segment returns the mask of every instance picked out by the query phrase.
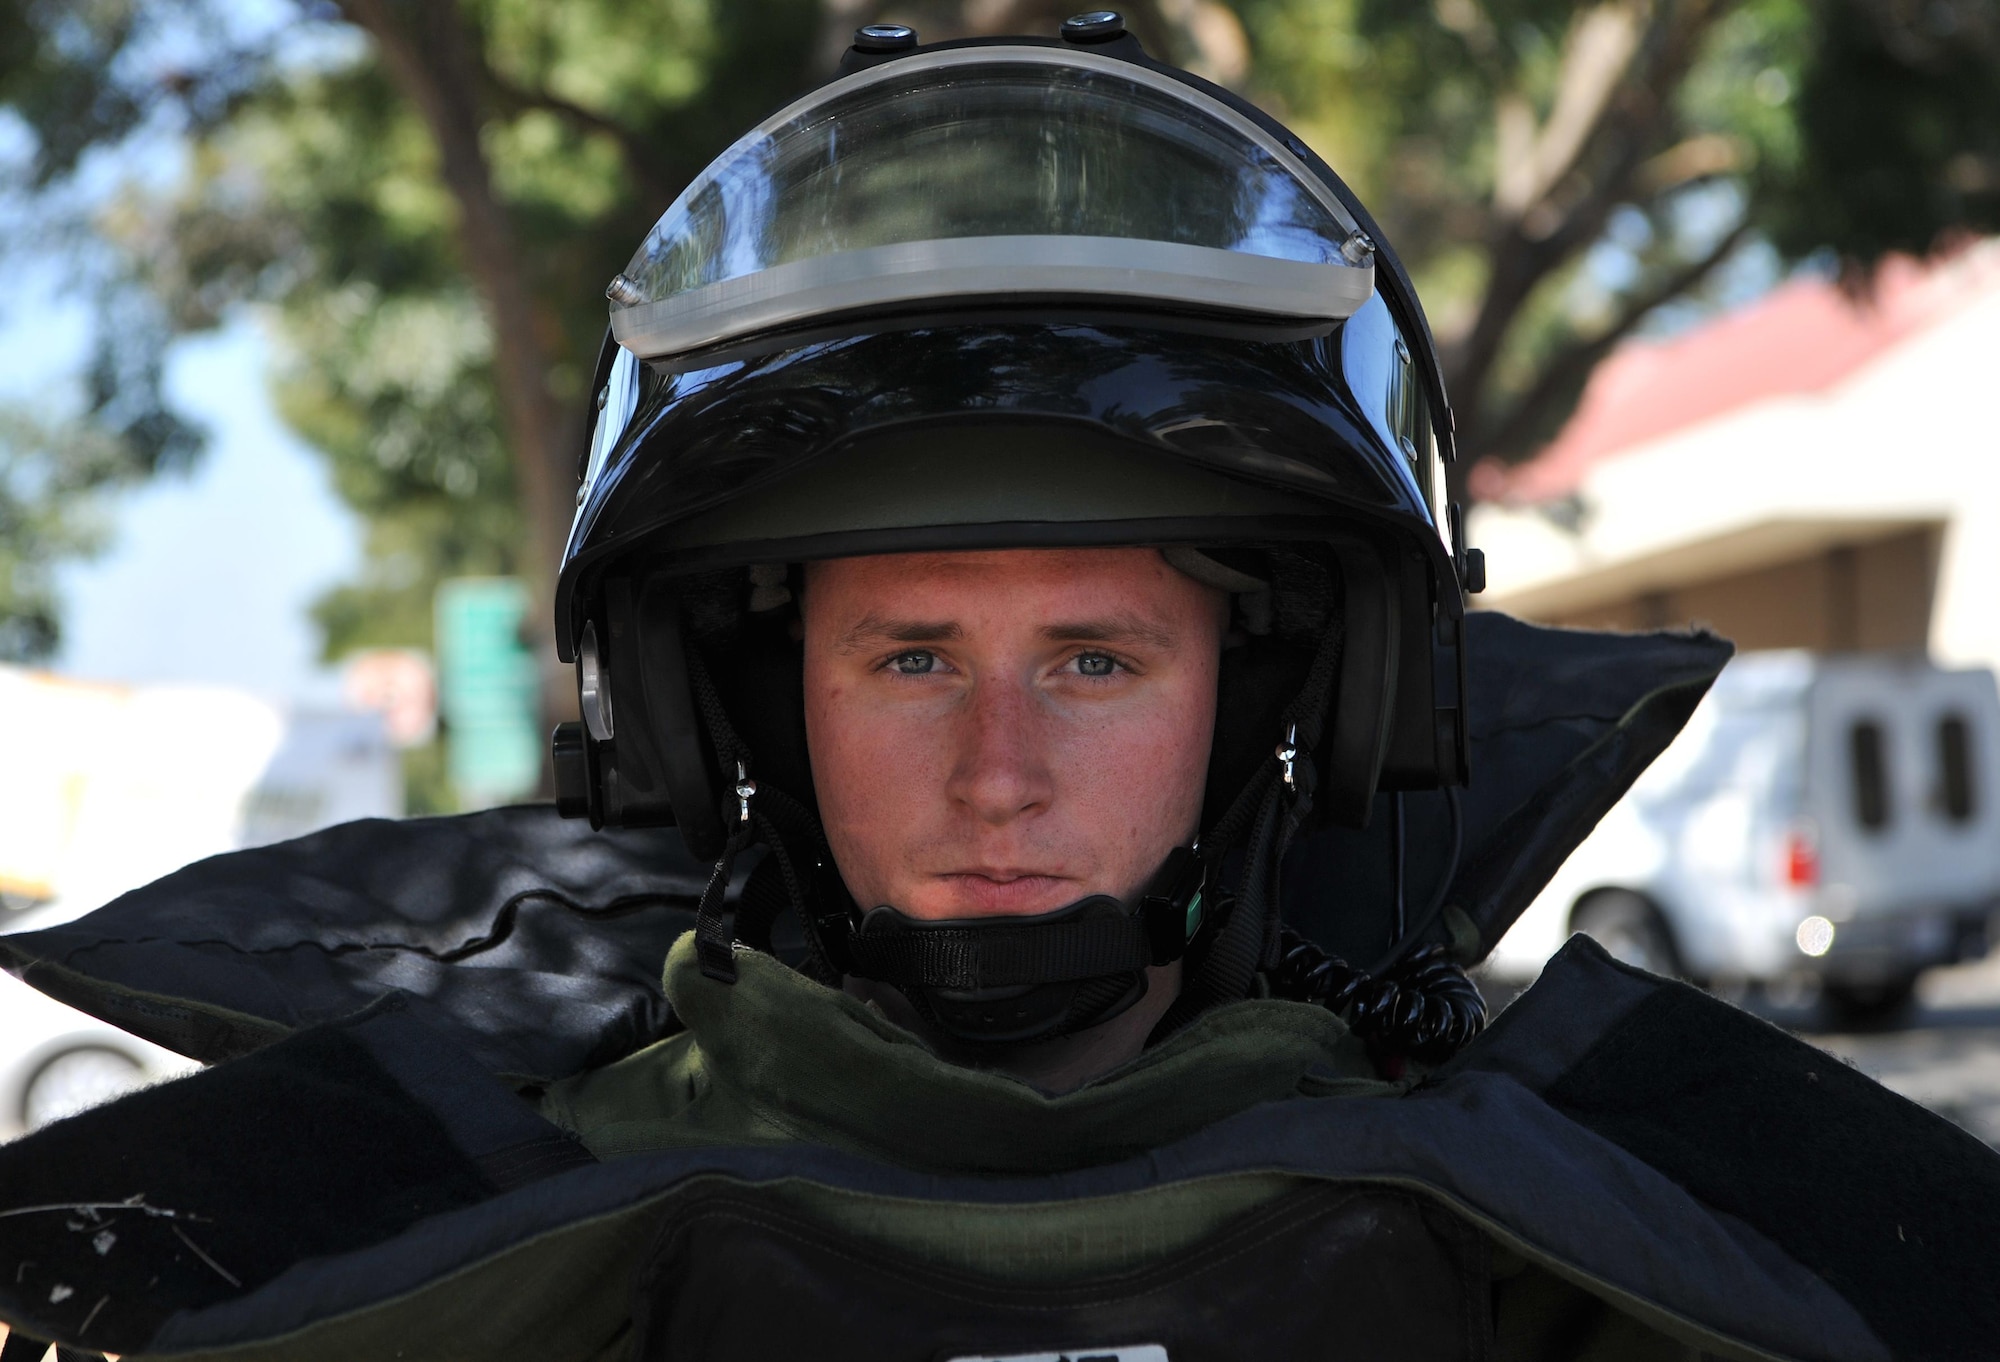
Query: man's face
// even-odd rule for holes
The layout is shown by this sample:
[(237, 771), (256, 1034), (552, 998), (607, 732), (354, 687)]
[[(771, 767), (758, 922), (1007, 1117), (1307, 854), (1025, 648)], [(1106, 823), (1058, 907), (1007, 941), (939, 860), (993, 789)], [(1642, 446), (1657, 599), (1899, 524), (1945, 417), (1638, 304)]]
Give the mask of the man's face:
[(1046, 912), (1095, 893), (1134, 896), (1171, 850), (1196, 835), (1212, 733), (1226, 598), (1169, 567), (1156, 550), (1107, 548), (875, 556), (809, 564), (804, 595), (806, 722), (815, 786), (832, 853), (855, 901), (929, 919)]

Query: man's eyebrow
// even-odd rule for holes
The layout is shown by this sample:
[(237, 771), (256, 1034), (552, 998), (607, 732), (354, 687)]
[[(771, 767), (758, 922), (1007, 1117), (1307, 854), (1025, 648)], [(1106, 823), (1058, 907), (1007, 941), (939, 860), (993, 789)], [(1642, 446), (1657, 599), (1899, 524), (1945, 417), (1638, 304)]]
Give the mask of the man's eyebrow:
[(896, 620), (871, 613), (842, 633), (835, 644), (836, 650), (842, 653), (853, 653), (884, 642), (915, 643), (954, 641), (963, 637), (963, 629), (958, 623), (947, 621)]
[(1136, 615), (1122, 613), (1105, 618), (1055, 623), (1044, 626), (1040, 632), (1044, 638), (1056, 642), (1090, 642), (1135, 644), (1170, 650), (1180, 640), (1175, 632)]

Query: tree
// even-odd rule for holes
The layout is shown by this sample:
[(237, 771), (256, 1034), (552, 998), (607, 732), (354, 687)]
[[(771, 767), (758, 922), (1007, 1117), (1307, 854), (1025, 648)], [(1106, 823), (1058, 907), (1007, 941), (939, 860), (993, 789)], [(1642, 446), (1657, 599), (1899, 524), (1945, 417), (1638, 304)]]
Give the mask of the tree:
[[(288, 350), (278, 394), (285, 417), (332, 460), (340, 493), (369, 520), (370, 550), (363, 578), (330, 594), (318, 608), (330, 656), (369, 643), (427, 643), (430, 593), (441, 576), (514, 571), (546, 590), (570, 520), (589, 372), (604, 328), (603, 286), (686, 182), (747, 125), (830, 71), (858, 19), (818, 0), (694, 0), (653, 6), (489, 0), (451, 6), (404, 0), (343, 0), (308, 13), (327, 41), (313, 61), (272, 61), (223, 117), (198, 126), (190, 173), (175, 193), (136, 204), (107, 224), (131, 272), (183, 329), (201, 329), (244, 302), (266, 305)], [(1135, 21), (1227, 74), (1244, 44), (1213, 0), (1179, 0), (1180, 21), (1142, 12)], [(1047, 3), (983, 12), (983, 27), (1053, 29), (1067, 10)], [(943, 4), (919, 16), (936, 37), (981, 29)], [(550, 666), (551, 709), (569, 701), (569, 680)]]
[(280, 390), (282, 411), (333, 459), (339, 490), (370, 518), (370, 564), (363, 580), (329, 597), (320, 610), (330, 653), (368, 642), (428, 642), (429, 593), (441, 575), (516, 571), (546, 592), (571, 515), (588, 377), (604, 326), (603, 286), (677, 190), (724, 141), (724, 131), (789, 94), (803, 78), (818, 11), (808, 0), (641, 6), (585, 3), (556, 7), (514, 0), (456, 6), (389, 0), (350, 0), (322, 18), (347, 47), (315, 68), (269, 82), (207, 136), (184, 193), (158, 209), (137, 252), (157, 262), (149, 274), (178, 298), (258, 299), (272, 307), (290, 353)]
[(2000, 220), (1995, 128), (2000, 128), (2000, 13), (1990, 0), (1919, 4), (1895, 0), (1519, 0), (1244, 0), (1260, 93), (1290, 111), (1359, 187), (1416, 271), (1439, 337), (1462, 450), (1453, 491), (1463, 500), (1477, 459), (1513, 460), (1532, 452), (1566, 417), (1591, 369), (1621, 340), (1710, 284), (1749, 241), (1792, 261), (1829, 251), (1857, 281), (1887, 250), (1928, 251), (1949, 231), (1990, 231)]
[[(539, 585), (549, 584), (572, 514), (578, 456), (588, 431), (580, 417), (586, 375), (603, 327), (602, 290), (610, 273), (703, 165), (770, 109), (830, 73), (855, 21), (836, 0), (758, 0), (642, 7), (596, 3), (552, 7), (515, 0), (443, 5), (417, 0), (337, 0), (340, 15), (371, 38), (376, 59), (319, 84), (327, 100), (353, 99), (348, 80), (373, 86), (371, 107), (390, 117), (382, 87), (394, 90), (403, 118), (414, 112), (428, 136), (433, 172), (455, 207), (453, 264), (482, 303), (491, 348), (483, 357), (506, 445), (522, 548), (512, 561)], [(936, 35), (1015, 28), (1054, 30), (1067, 10), (1044, 0), (966, 18), (971, 6), (934, 6), (925, 19)], [(1228, 39), (1198, 37), (1205, 0), (1181, 0), (1179, 25), (1148, 4), (1136, 18), (1158, 34), (1190, 34), (1180, 45), (1200, 59)], [(334, 636), (363, 629), (362, 599), (346, 595), (321, 614)], [(382, 446), (380, 424), (414, 404), (394, 398), (370, 405), (374, 420), (350, 433)], [(406, 487), (370, 496), (355, 489), (378, 525), (399, 522), (390, 506), (410, 498)], [(321, 375), (355, 373), (360, 353), (315, 369)], [(288, 285), (287, 311), (310, 305), (312, 289)], [(334, 402), (321, 377), (326, 416), (365, 404)], [(567, 679), (556, 675), (551, 689), (567, 697)]]
[(178, 71), (165, 80), (144, 51), (153, 31), (133, 6), (103, 2), (86, 18), (51, 5), (0, 5), (0, 101), (8, 150), (0, 155), (0, 259), (17, 282), (37, 260), (93, 304), (97, 322), (83, 369), (72, 390), (0, 408), (0, 661), (29, 662), (46, 659), (60, 643), (60, 619), (52, 578), (56, 564), (102, 546), (102, 526), (93, 516), (92, 494), (192, 464), (200, 450), (200, 433), (166, 407), (161, 395), (162, 352), (173, 327), (148, 291), (134, 287), (121, 259), (84, 228), (103, 198), (89, 185), (92, 156), (100, 151), (220, 117), (251, 75), (234, 42), (212, 32), (203, 35), (210, 61), (198, 72)]
[[(200, 329), (241, 305), (262, 309), (281, 348), (280, 409), (331, 460), (337, 485), (370, 524), (367, 569), (319, 607), (330, 657), (364, 643), (428, 643), (430, 592), (443, 575), (512, 571), (545, 588), (569, 518), (590, 370), (604, 326), (603, 286), (681, 187), (738, 132), (830, 70), (854, 25), (879, 18), (907, 19), (931, 39), (994, 31), (1053, 31), (1071, 5), (1049, 0), (568, 0), (297, 0), (273, 0), (281, 22), (249, 29), (222, 0), (0, 0), (0, 99), (33, 135), (18, 194), (47, 212), (95, 151), (165, 130), (186, 141), (186, 174), (94, 206), (101, 303), (152, 319), (147, 327), (104, 326), (107, 359), (77, 419), (118, 447), (133, 475), (191, 457), (192, 439), (158, 403), (157, 346), (117, 349), (121, 337)], [(1885, 249), (1927, 249), (1946, 230), (1991, 228), (1999, 206), (2000, 50), (1991, 0), (1238, 0), (1143, 0), (1127, 16), (1148, 47), (1272, 105), (1354, 182), (1417, 273), (1443, 345), (1463, 450), (1459, 482), (1477, 457), (1518, 458), (1556, 426), (1596, 360), (1620, 339), (1712, 286), (1749, 242), (1785, 261), (1831, 250), (1859, 276)], [(22, 498), (72, 485), (43, 476)], [(551, 665), (552, 705), (569, 693)]]

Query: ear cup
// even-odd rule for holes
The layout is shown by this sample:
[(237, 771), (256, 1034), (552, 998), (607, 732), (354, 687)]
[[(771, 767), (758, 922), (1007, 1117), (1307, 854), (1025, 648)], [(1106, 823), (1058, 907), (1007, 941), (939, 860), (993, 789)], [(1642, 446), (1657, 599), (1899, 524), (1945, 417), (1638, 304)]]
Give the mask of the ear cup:
[(701, 646), (702, 659), (715, 683), (717, 696), (734, 731), (751, 754), (759, 788), (781, 790), (817, 818), (817, 808), (804, 720), (803, 644), (792, 636), (790, 610), (746, 616), (724, 646)]
[(644, 699), (646, 682), (638, 605), (631, 580), (621, 574), (605, 581), (598, 604), (603, 626), (599, 631), (601, 682), (609, 693), (610, 741), (585, 736), (587, 774), (596, 786), (595, 806), (604, 827), (670, 826), (673, 814), (661, 773), (654, 733)]
[(1344, 826), (1363, 827), (1368, 820), (1388, 745), (1400, 654), (1398, 584), (1392, 559), (1363, 541), (1346, 546), (1341, 554), (1342, 606), (1339, 674), (1317, 744), (1320, 777), (1314, 805), (1323, 819)]
[[(634, 697), (647, 717), (651, 743), (674, 819), (691, 855), (706, 862), (720, 856), (726, 836), (719, 807), (720, 785), (695, 704), (678, 600), (670, 581), (655, 578), (645, 585), (636, 613), (639, 695)], [(621, 698), (618, 702), (625, 713), (632, 709)]]
[(1200, 827), (1209, 829), (1222, 817), (1271, 754), (1283, 712), (1302, 688), (1313, 657), (1313, 649), (1275, 637), (1252, 637), (1240, 645), (1226, 649), (1221, 660), (1215, 728), (1206, 781)]

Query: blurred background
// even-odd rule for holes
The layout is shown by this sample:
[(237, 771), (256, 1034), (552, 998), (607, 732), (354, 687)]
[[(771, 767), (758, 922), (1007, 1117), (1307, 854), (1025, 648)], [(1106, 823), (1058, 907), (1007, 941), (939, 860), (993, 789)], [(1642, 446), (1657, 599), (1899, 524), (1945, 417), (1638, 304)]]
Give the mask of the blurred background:
[[(1074, 0), (0, 0), (0, 932), (80, 911), (190, 859), (356, 817), (452, 812), (535, 795), (549, 724), (575, 706), (546, 636), (547, 594), (569, 517), (607, 282), (685, 182), (742, 130), (831, 71), (858, 24), (905, 21), (927, 38), (1056, 30)], [(1125, 0), (1119, 8), (1150, 50), (1259, 101), (1289, 123), (1359, 190), (1413, 271), (1440, 340), (1463, 453), (1451, 479), (1491, 570), (1485, 604), (1547, 622), (1622, 629), (1707, 625), (1760, 655), (1522, 923), (1492, 973), (1504, 993), (1580, 925), (1629, 958), (1691, 976), (1819, 1039), (2000, 1143), (2000, 976), (1986, 960), (2000, 898), (2000, 616), (1984, 583), (2000, 532), (2000, 442), (1980, 404), (2000, 354), (1999, 0)], [(40, 1120), (169, 1062), (21, 1001), (6, 980), (0, 1037), (0, 1126)]]

